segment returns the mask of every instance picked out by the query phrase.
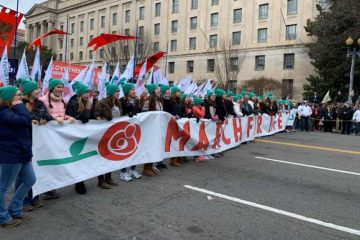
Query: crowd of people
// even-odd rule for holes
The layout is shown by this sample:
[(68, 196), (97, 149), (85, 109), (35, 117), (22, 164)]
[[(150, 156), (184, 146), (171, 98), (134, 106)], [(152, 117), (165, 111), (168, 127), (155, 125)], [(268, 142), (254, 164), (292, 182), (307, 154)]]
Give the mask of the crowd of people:
[[(296, 105), (286, 98), (278, 99), (271, 93), (258, 97), (254, 93), (243, 90), (238, 94), (218, 88), (207, 92), (205, 96), (191, 96), (181, 92), (180, 87), (174, 86), (149, 84), (145, 86), (146, 90), (138, 97), (136, 96), (135, 85), (131, 83), (125, 83), (120, 87), (114, 84), (106, 83), (106, 98), (98, 99), (99, 93), (95, 89), (94, 94), (90, 94), (91, 90), (84, 83), (76, 82), (73, 86), (74, 94), (67, 103), (63, 98), (64, 86), (63, 80), (51, 79), (48, 85), (48, 92), (41, 97), (41, 90), (36, 82), (27, 79), (19, 80), (19, 88), (12, 86), (0, 86), (0, 224), (4, 227), (14, 227), (31, 218), (22, 211), (30, 211), (44, 206), (42, 199), (49, 200), (61, 197), (56, 190), (44, 193), (42, 197), (33, 195), (31, 190), (36, 180), (34, 171), (31, 163), (32, 157), (32, 125), (44, 125), (51, 121), (55, 121), (62, 126), (66, 120), (71, 124), (78, 121), (85, 125), (90, 119), (110, 121), (115, 118), (126, 116), (133, 117), (142, 112), (155, 111), (166, 111), (176, 119), (185, 118), (208, 119), (212, 121), (223, 121), (229, 117), (239, 117), (263, 114), (273, 116), (280, 112), (296, 109)], [(139, 172), (140, 166), (132, 166), (128, 168), (121, 169), (119, 179), (127, 182), (144, 176), (153, 177), (168, 168), (167, 162), (162, 161), (157, 163), (144, 164)], [(299, 121), (295, 121), (295, 125), (300, 123), (302, 129), (317, 128), (320, 124), (310, 124), (310, 118), (319, 113), (323, 116), (327, 116), (332, 111), (327, 111), (325, 106), (316, 110), (316, 105), (312, 108), (305, 102), (298, 107)], [(98, 187), (102, 189), (109, 189), (118, 185), (116, 179), (110, 171), (103, 175), (98, 176)], [(87, 194), (86, 182), (77, 182), (74, 187), (75, 191), (79, 194)], [(169, 159), (169, 164), (174, 167), (179, 167), (188, 159), (179, 157)], [(5, 202), (6, 196), (13, 183), (15, 183), (15, 193), (8, 206)], [(221, 157), (222, 153), (195, 157), (196, 161), (201, 162), (208, 159)], [(120, 89), (124, 95), (120, 98)], [(342, 126), (346, 126), (346, 122), (342, 121)], [(338, 114), (344, 115), (344, 110)], [(359, 117), (355, 117), (359, 123)]]

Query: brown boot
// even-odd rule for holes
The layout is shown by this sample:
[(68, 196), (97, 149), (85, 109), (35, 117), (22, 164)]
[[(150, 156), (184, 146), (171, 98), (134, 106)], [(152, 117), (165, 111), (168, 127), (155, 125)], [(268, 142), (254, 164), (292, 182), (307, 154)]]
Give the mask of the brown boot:
[(152, 171), (152, 167), (150, 163), (150, 167), (149, 164), (144, 164), (143, 166), (142, 175), (149, 177), (154, 177), (156, 174)]
[(8, 222), (0, 225), (5, 228), (10, 228), (15, 227), (21, 224), (22, 222), (22, 220), (17, 219), (13, 219)]
[(170, 161), (170, 165), (172, 166), (179, 167), (182, 165), (178, 162), (178, 158), (171, 158)]
[(102, 189), (111, 189), (111, 186), (107, 184), (104, 177), (103, 176), (99, 176), (98, 179), (98, 187)]

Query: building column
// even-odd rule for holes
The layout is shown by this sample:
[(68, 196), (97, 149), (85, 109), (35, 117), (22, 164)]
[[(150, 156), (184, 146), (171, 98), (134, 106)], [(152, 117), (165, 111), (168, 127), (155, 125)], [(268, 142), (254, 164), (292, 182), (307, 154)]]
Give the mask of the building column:
[[(51, 35), (46, 38), (48, 38), (47, 43), (47, 45), (49, 49), (53, 49), (55, 45), (55, 36), (53, 35)], [(48, 31), (50, 31), (54, 29), (54, 22), (53, 20), (49, 20), (47, 21), (48, 27)]]
[(26, 25), (25, 32), (25, 40), (26, 42), (30, 42), (31, 40), (31, 35), (30, 37), (32, 25), (30, 23), (27, 27)]

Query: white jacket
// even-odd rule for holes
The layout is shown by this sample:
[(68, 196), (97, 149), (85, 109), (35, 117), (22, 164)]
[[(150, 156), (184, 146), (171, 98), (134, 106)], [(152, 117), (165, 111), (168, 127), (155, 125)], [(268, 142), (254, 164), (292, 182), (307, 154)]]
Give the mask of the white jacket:
[(312, 111), (310, 107), (305, 105), (300, 105), (298, 108), (298, 114), (303, 117), (310, 117), (312, 113)]
[(237, 116), (237, 117), (241, 117), (243, 116), (243, 112), (242, 114), (240, 107), (240, 104), (236, 102), (233, 102), (233, 107), (234, 111)]
[(356, 122), (360, 122), (360, 110), (359, 110), (355, 111), (355, 113), (353, 115), (353, 119), (352, 120)]

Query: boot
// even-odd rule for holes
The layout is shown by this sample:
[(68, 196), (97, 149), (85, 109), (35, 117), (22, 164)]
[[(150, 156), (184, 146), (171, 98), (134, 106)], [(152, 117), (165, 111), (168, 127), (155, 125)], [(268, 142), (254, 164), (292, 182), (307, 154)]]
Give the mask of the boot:
[(178, 162), (178, 158), (171, 158), (170, 161), (170, 165), (172, 166), (179, 167), (182, 165)]
[(154, 177), (156, 175), (155, 172), (153, 172), (151, 164), (150, 163), (150, 167), (149, 164), (144, 164), (143, 167), (142, 175), (149, 177)]
[(99, 176), (98, 179), (98, 187), (102, 189), (111, 189), (111, 186), (106, 183), (104, 177), (105, 176)]
[(75, 189), (78, 194), (86, 194), (87, 190), (84, 182), (83, 181), (75, 184)]

